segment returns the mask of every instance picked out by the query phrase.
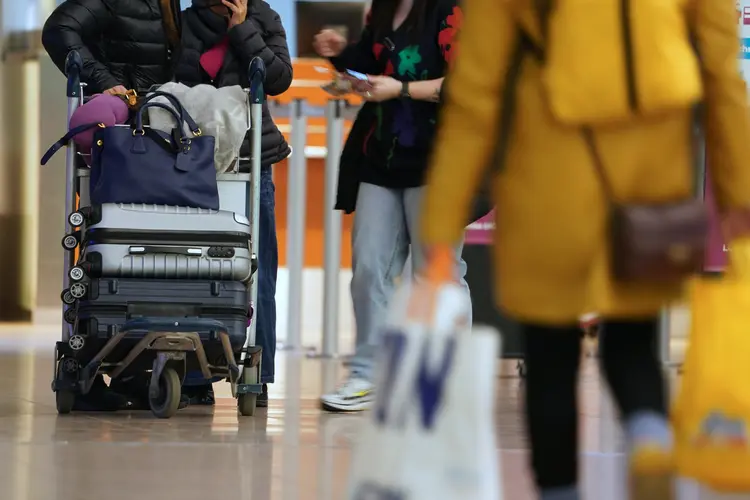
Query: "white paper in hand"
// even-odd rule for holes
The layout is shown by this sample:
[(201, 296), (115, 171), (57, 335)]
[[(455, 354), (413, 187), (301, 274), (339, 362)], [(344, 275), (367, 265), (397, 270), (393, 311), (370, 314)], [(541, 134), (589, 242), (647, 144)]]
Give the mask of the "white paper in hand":
[(377, 394), (375, 406), (355, 448), (347, 500), (501, 500), (500, 471), (494, 423), (495, 369), (500, 343), (498, 331), (481, 327), (471, 332), (466, 326), (460, 331), (456, 326), (467, 313), (468, 304), (465, 293), (459, 286), (447, 285), (437, 291), (436, 307), (432, 325), (420, 324), (407, 320), (406, 313), (410, 291), (408, 287), (399, 290), (393, 299), (377, 367)]

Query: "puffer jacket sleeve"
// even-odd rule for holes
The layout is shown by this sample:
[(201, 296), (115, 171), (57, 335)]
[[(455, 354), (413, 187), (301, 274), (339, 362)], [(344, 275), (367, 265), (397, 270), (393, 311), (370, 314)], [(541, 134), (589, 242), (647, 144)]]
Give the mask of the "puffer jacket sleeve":
[(67, 0), (55, 9), (44, 25), (42, 33), (42, 44), (54, 63), (61, 71), (65, 72), (65, 61), (68, 53), (73, 50), (78, 51), (83, 61), (82, 79), (88, 86), (88, 92), (97, 93), (121, 84), (108, 69), (106, 62), (98, 60), (95, 54), (89, 49), (90, 44), (100, 41), (107, 31), (112, 14), (103, 0)]
[[(286, 34), (279, 15), (264, 2), (259, 2), (257, 17), (254, 16), (252, 10), (248, 15), (248, 19), (243, 23), (230, 29), (228, 35), (230, 44), (242, 63), (243, 70), (248, 68), (250, 61), (256, 57), (260, 57), (266, 65), (266, 78), (264, 84), (265, 93), (269, 95), (278, 95), (284, 92), (291, 86), (293, 75), (293, 70), (288, 48)], [(246, 79), (242, 78), (243, 86), (246, 85)]]
[(695, 0), (693, 24), (704, 73), (706, 125), (706, 146), (710, 173), (714, 183), (717, 201), (722, 210), (750, 207), (750, 114), (746, 85), (738, 69), (737, 55), (741, 52), (737, 32), (737, 14), (734, 0)]
[(509, 9), (512, 3), (496, 0), (465, 0), (453, 15), (457, 18), (463, 17), (457, 43), (460, 47), (460, 53), (446, 79), (445, 99), (441, 112), (440, 123), (428, 175), (422, 221), (422, 238), (426, 245), (454, 245), (460, 240), (485, 171), (489, 164), (499, 135), (499, 118), (503, 83), (509, 67), (517, 38), (515, 22)]

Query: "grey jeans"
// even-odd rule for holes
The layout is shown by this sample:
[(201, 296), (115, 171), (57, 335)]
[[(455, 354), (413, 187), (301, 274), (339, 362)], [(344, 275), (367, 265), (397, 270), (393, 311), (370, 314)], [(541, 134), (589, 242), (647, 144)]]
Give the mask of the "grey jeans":
[[(418, 240), (421, 207), (424, 188), (393, 189), (362, 183), (359, 188), (352, 234), (353, 270), (351, 290), (356, 326), (356, 350), (350, 364), (351, 376), (371, 380), (373, 364), (379, 343), (382, 325), (385, 318), (389, 300), (395, 288), (394, 280), (402, 275), (407, 261), (411, 255), (411, 276), (405, 278), (411, 278), (421, 271), (425, 264), (425, 250)], [(468, 295), (469, 289), (465, 279), (466, 265), (461, 257), (463, 242), (455, 249), (457, 277)]]

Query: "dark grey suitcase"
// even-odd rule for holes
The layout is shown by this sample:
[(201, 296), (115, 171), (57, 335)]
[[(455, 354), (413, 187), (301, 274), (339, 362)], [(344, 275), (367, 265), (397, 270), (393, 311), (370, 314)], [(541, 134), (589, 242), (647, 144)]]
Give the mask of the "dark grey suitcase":
[[(87, 340), (85, 346), (95, 354), (128, 320), (139, 318), (199, 318), (217, 320), (227, 328), (234, 353), (240, 352), (245, 342), (248, 328), (249, 296), (247, 286), (240, 282), (200, 280), (154, 280), (123, 278), (92, 279), (87, 296), (77, 304), (77, 333)], [(210, 330), (198, 331), (210, 363), (217, 364), (226, 363), (218, 333)], [(128, 334), (104, 361), (109, 362), (120, 362), (137, 342), (143, 338), (144, 334)], [(132, 367), (140, 369), (152, 362), (148, 356)], [(188, 369), (197, 369), (197, 365), (190, 363)]]
[(132, 204), (104, 204), (89, 208), (84, 235), (85, 258), (82, 264), (89, 277), (133, 277), (151, 279), (208, 279), (248, 282), (253, 272), (253, 261), (250, 248), (251, 229), (248, 218), (231, 212), (172, 206)]

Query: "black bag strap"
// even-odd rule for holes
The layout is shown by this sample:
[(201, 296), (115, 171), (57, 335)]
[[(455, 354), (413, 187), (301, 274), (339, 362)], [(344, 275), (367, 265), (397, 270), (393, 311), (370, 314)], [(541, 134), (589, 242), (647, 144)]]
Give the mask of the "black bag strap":
[(41, 164), (42, 166), (46, 165), (51, 158), (63, 147), (67, 145), (74, 137), (81, 133), (97, 127), (104, 128), (104, 124), (98, 123), (92, 123), (80, 125), (71, 129), (62, 137), (57, 141), (46, 151), (41, 160)]
[[(136, 116), (135, 122), (132, 126), (134, 136), (141, 135), (149, 138), (157, 145), (169, 153), (175, 155), (187, 144), (192, 140), (187, 138), (182, 127), (182, 122), (178, 112), (166, 104), (158, 102), (150, 102), (143, 105), (139, 110)], [(171, 135), (167, 138), (163, 136), (151, 127), (144, 126), (142, 113), (147, 109), (152, 107), (164, 109), (174, 117), (178, 125), (172, 131)]]
[(185, 108), (177, 97), (170, 93), (162, 91), (156, 91), (151, 93), (141, 100), (139, 108), (144, 106), (155, 98), (158, 97), (163, 97), (171, 103), (184, 121), (188, 126), (193, 134), (193, 135), (198, 136), (202, 135), (202, 131), (195, 121)]

